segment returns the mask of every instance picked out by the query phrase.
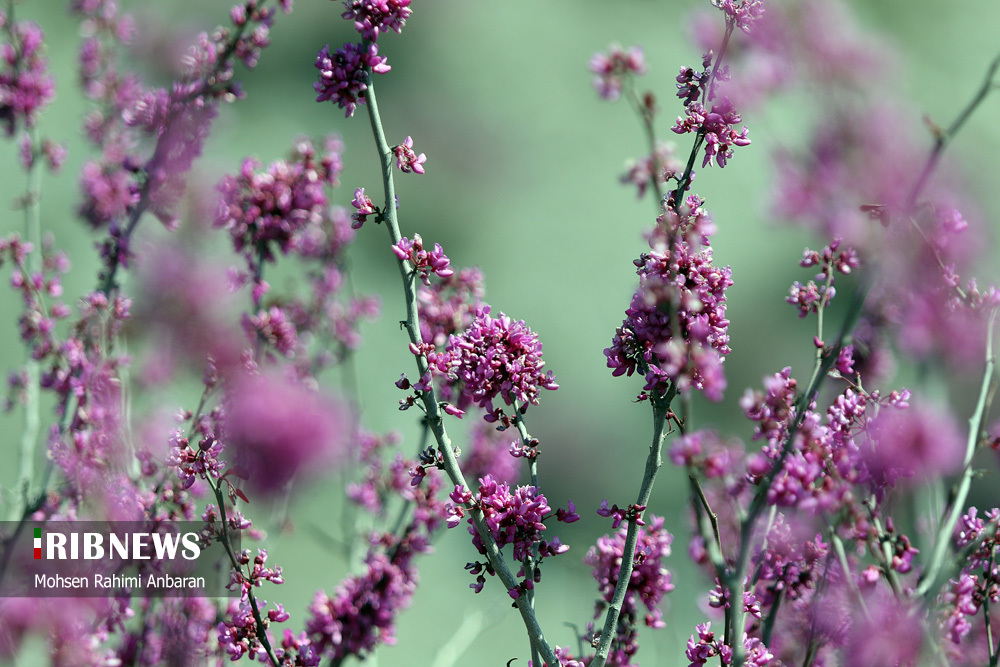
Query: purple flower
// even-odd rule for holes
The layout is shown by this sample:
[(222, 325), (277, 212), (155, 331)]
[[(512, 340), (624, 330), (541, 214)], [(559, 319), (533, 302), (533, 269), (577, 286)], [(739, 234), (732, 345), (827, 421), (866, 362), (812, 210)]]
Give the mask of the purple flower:
[(951, 414), (935, 406), (915, 401), (907, 410), (884, 407), (870, 427), (870, 436), (862, 450), (864, 460), (878, 485), (892, 485), (899, 477), (914, 477), (922, 480), (933, 475), (943, 475), (955, 471), (962, 465), (965, 447), (964, 439), (954, 418)]
[(596, 90), (603, 99), (616, 100), (620, 97), (625, 80), (630, 76), (643, 74), (647, 71), (641, 47), (632, 47), (627, 52), (618, 45), (612, 45), (607, 54), (599, 53), (594, 55), (590, 62), (589, 68), (596, 76), (593, 83)]
[(395, 642), (395, 621), (398, 613), (408, 606), (416, 588), (416, 573), (407, 558), (390, 558), (382, 554), (370, 553), (366, 560), (364, 573), (344, 579), (332, 598), (319, 590), (309, 609), (310, 616), (306, 623), (306, 630), (317, 652), (337, 662), (347, 655), (354, 655), (363, 658), (381, 643), (391, 644)]
[(712, 0), (712, 4), (726, 13), (727, 22), (732, 24), (749, 34), (753, 23), (764, 15), (764, 3), (760, 0)]
[[(11, 40), (0, 45), (0, 123), (4, 124), (8, 136), (12, 136), (20, 125), (33, 127), (37, 113), (55, 97), (54, 81), (47, 71), (47, 61), (40, 55), (45, 35), (38, 25), (29, 21), (19, 21), (5, 27)], [(8, 18), (5, 14), (0, 17), (0, 25), (6, 24)]]
[(367, 88), (369, 69), (375, 73), (387, 73), (391, 68), (386, 62), (386, 58), (378, 56), (378, 44), (372, 43), (367, 45), (351, 43), (347, 43), (331, 55), (328, 45), (323, 47), (317, 55), (315, 67), (320, 70), (320, 80), (314, 84), (318, 102), (332, 101), (345, 110), (345, 117), (353, 116), (356, 106), (364, 102), (364, 92)]
[[(536, 564), (546, 557), (564, 553), (570, 548), (555, 537), (548, 541), (541, 537), (546, 529), (545, 520), (553, 516), (560, 521), (573, 522), (575, 514), (571, 511), (560, 513), (553, 512), (544, 495), (532, 486), (521, 486), (512, 491), (507, 483), (499, 483), (489, 473), (480, 480), (478, 493), (474, 494), (462, 487), (456, 487), (450, 497), (458, 505), (449, 505), (449, 511), (453, 518), (448, 521), (450, 527), (456, 526), (464, 514), (463, 504), (471, 503), (481, 509), (487, 527), (498, 548), (502, 548), (508, 544), (513, 544), (512, 559), (522, 561), (531, 554), (533, 548), (538, 547), (538, 558)], [(477, 575), (477, 583), (470, 586), (479, 593), (485, 581), (484, 570), (494, 575), (492, 568), (487, 564), (476, 562), (465, 565), (471, 574)], [(518, 587), (508, 592), (515, 600), (524, 590), (531, 589), (540, 577), (540, 570), (535, 569), (535, 579), (524, 579)], [(487, 553), (484, 543), (470, 516), (468, 522), (473, 544), (484, 557)]]
[(235, 379), (227, 390), (223, 437), (227, 447), (235, 453), (235, 466), (246, 476), (250, 487), (267, 495), (279, 491), (299, 472), (317, 473), (337, 462), (351, 433), (352, 424), (343, 406), (301, 385), (274, 374), (250, 377), (245, 375)]
[(372, 201), (365, 193), (363, 188), (357, 188), (354, 193), (354, 197), (351, 202), (352, 206), (357, 210), (352, 215), (352, 228), (357, 229), (361, 228), (366, 221), (368, 216), (377, 214), (378, 212)]
[(461, 382), (465, 398), (487, 410), (486, 421), (495, 421), (498, 411), (492, 403), (499, 396), (509, 407), (519, 402), (523, 409), (529, 404), (538, 404), (540, 389), (555, 390), (558, 386), (551, 371), (543, 373), (542, 346), (537, 335), (529, 329), (523, 321), (514, 321), (502, 313), (497, 319), (490, 316), (490, 306), (482, 306), (476, 310), (475, 318), (464, 332), (450, 337), (446, 351), (437, 362), (445, 364), (449, 374)]
[[(644, 604), (648, 612), (643, 620), (647, 626), (656, 628), (663, 627), (660, 604), (664, 595), (673, 590), (672, 575), (664, 566), (664, 559), (670, 555), (673, 536), (665, 530), (663, 518), (650, 514), (649, 526), (639, 527), (635, 553), (631, 555), (635, 562), (621, 610), (621, 622), (633, 627), (639, 620), (639, 603)], [(624, 552), (627, 529), (623, 527), (611, 536), (606, 535), (598, 539), (596, 546), (592, 547), (584, 558), (584, 563), (592, 567), (601, 598), (606, 603), (610, 603), (613, 597)], [(599, 604), (594, 618), (599, 617), (603, 611), (603, 606)], [(606, 500), (602, 505), (606, 508)]]
[[(711, 623), (706, 623), (696, 626), (697, 638), (693, 634), (687, 642), (686, 657), (691, 661), (688, 667), (701, 667), (717, 656), (720, 658), (719, 662), (723, 665), (731, 664), (732, 656), (732, 647), (726, 644), (711, 631)], [(745, 632), (742, 639), (745, 652), (745, 660), (743, 664), (749, 667), (760, 667), (769, 664), (774, 657), (760, 639), (748, 637)]]
[(705, 241), (711, 225), (701, 207), (702, 199), (691, 195), (679, 216), (671, 212), (670, 217), (679, 235), (670, 253), (662, 228), (650, 237), (652, 251), (644, 254), (637, 260), (639, 284), (622, 325), (617, 329), (611, 346), (603, 351), (614, 376), (631, 375), (638, 370), (646, 377), (645, 391), (665, 393), (672, 381), (682, 392), (694, 387), (703, 390), (710, 399), (719, 401), (726, 384), (722, 369), (722, 356), (729, 353), (728, 321), (726, 317), (726, 289), (733, 284), (730, 270), (713, 265), (711, 247), (698, 250), (698, 244)]
[(835, 297), (834, 277), (836, 271), (845, 275), (860, 267), (860, 262), (855, 251), (850, 248), (839, 250), (842, 241), (841, 237), (837, 237), (820, 252), (805, 249), (800, 265), (805, 268), (820, 266), (822, 270), (815, 277), (815, 281), (811, 280), (804, 286), (797, 281), (792, 286), (789, 297), (785, 297), (787, 302), (798, 307), (800, 318), (805, 317), (810, 313), (816, 313), (819, 307), (824, 307)]
[(79, 209), (80, 215), (95, 228), (103, 227), (122, 219), (130, 208), (139, 201), (139, 187), (134, 172), (125, 168), (120, 164), (105, 164), (91, 161), (84, 164), (80, 177), (80, 185), (84, 199)]
[(736, 111), (731, 101), (727, 98), (723, 98), (714, 104), (709, 112), (700, 102), (694, 102), (686, 107), (687, 118), (678, 118), (671, 130), (678, 134), (697, 132), (704, 134), (705, 152), (702, 167), (712, 165), (717, 161), (720, 168), (726, 167), (727, 162), (733, 155), (733, 146), (749, 146), (748, 130), (745, 126), (738, 133), (733, 126), (741, 122), (742, 118)]
[(395, 146), (393, 150), (397, 160), (397, 167), (404, 173), (410, 173), (425, 174), (423, 164), (426, 160), (426, 156), (421, 152), (418, 156), (413, 149), (413, 139), (408, 135), (403, 144)]
[(438, 280), (432, 281), (429, 285), (419, 286), (417, 291), (418, 309), (422, 340), (439, 348), (445, 346), (450, 336), (464, 331), (472, 322), (475, 312), (481, 305), (485, 291), (482, 272), (477, 268), (466, 268)]
[(425, 250), (420, 234), (415, 234), (412, 240), (404, 237), (396, 244), (392, 246), (392, 250), (400, 261), (409, 261), (425, 285), (430, 285), (430, 274), (433, 273), (440, 278), (447, 278), (455, 272), (450, 268), (450, 260), (444, 253), (440, 244), (435, 244), (433, 250)]
[(271, 306), (270, 308), (261, 310), (253, 316), (244, 315), (243, 325), (249, 340), (253, 342), (258, 340), (265, 343), (287, 358), (293, 357), (298, 346), (298, 337), (295, 325), (290, 319), (285, 310), (277, 306)]
[(620, 182), (626, 185), (631, 184), (636, 186), (638, 198), (642, 198), (652, 182), (665, 183), (683, 171), (683, 165), (675, 155), (675, 147), (672, 143), (660, 142), (657, 146), (654, 154), (628, 164), (628, 171), (619, 178)]
[(378, 39), (380, 32), (391, 30), (400, 33), (412, 11), (409, 7), (411, 0), (344, 0), (345, 10), (341, 18), (354, 21), (356, 30), (366, 39), (374, 42)]
[(253, 266), (258, 261), (256, 255), (260, 252), (265, 260), (273, 259), (272, 244), (276, 244), (283, 254), (295, 249), (295, 241), (300, 233), (310, 225), (319, 225), (327, 214), (328, 200), (325, 189), (335, 183), (339, 174), (339, 158), (330, 154), (319, 160), (312, 145), (309, 141), (301, 141), (295, 146), (291, 161), (279, 160), (271, 163), (265, 172), (256, 171), (260, 165), (256, 160), (248, 158), (243, 161), (239, 175), (227, 175), (218, 186), (221, 197), (215, 217), (214, 226), (228, 230), (237, 251), (246, 251)]

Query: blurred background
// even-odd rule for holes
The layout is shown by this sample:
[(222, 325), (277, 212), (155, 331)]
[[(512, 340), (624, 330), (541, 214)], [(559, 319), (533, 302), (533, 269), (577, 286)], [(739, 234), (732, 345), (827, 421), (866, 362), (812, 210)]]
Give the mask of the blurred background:
[[(537, 331), (560, 387), (527, 412), (529, 428), (541, 441), (540, 482), (553, 507), (572, 499), (585, 520), (556, 531), (572, 550), (548, 563), (536, 600), (548, 641), (568, 646), (591, 619), (596, 586), (581, 557), (610, 524), (592, 513), (604, 497), (623, 506), (634, 499), (650, 437), (650, 406), (633, 402), (641, 381), (611, 377), (603, 355), (635, 287), (633, 259), (646, 248), (641, 234), (652, 225), (654, 205), (617, 181), (628, 161), (646, 153), (643, 132), (628, 104), (600, 101), (590, 83), (589, 57), (613, 43), (644, 46), (649, 73), (639, 85), (660, 99), (659, 137), (675, 141), (685, 157), (691, 137), (676, 137), (668, 129), (681, 108), (673, 96), (678, 67), (700, 63), (701, 51), (689, 38), (689, 17), (708, 0), (571, 0), (490, 2), (420, 1), (402, 34), (379, 39), (393, 71), (378, 81), (380, 106), (390, 145), (412, 135), (416, 150), (427, 154), (426, 175), (397, 178), (402, 233), (441, 243), (455, 266), (480, 266), (486, 275), (486, 302)], [(729, 388), (722, 404), (695, 400), (694, 422), (748, 439), (752, 431), (736, 404), (745, 389), (788, 364), (800, 378), (811, 369), (813, 327), (783, 301), (791, 282), (811, 277), (797, 266), (803, 246), (820, 247), (827, 241), (775, 222), (770, 212), (772, 150), (800, 144), (815, 112), (802, 98), (781, 98), (743, 113), (753, 144), (738, 151), (728, 168), (699, 170), (696, 186), (720, 230), (713, 240), (716, 263), (733, 267), (729, 304), (733, 353), (726, 360)], [(355, 187), (382, 190), (365, 110), (348, 120), (335, 106), (314, 102), (315, 54), (325, 43), (334, 48), (355, 36), (338, 3), (299, 1), (292, 16), (279, 15), (258, 68), (239, 73), (247, 99), (223, 108), (196, 172), (198, 181), (212, 183), (250, 154), (266, 163), (286, 155), (295, 137), (340, 133), (346, 146), (338, 203), (348, 207)], [(849, 3), (864, 39), (898, 54), (886, 98), (901, 97), (913, 126), (925, 115), (945, 126), (972, 95), (996, 51), (1000, 8), (991, 0), (968, 0), (961, 4), (885, 0)], [(473, 579), (461, 568), (475, 555), (464, 526), (440, 536), (435, 555), (421, 559), (421, 586), (398, 624), (398, 646), (384, 646), (368, 663), (382, 666), (528, 663), (527, 639), (506, 594), (494, 579), (478, 597), (467, 586)], [(60, 2), (19, 2), (18, 16), (37, 20), (45, 28), (58, 97), (41, 118), (41, 134), (69, 145), (69, 159), (58, 176), (44, 178), (42, 212), (44, 227), (71, 256), (73, 267), (65, 282), (68, 296), (86, 293), (96, 282), (95, 235), (75, 217), (79, 166), (89, 156), (79, 128), (88, 105), (76, 88), (77, 26)], [(383, 229), (370, 223), (358, 233), (350, 272), (357, 291), (381, 296), (383, 319), (363, 329), (365, 342), (356, 359), (363, 423), (372, 432), (401, 431), (406, 453), (415, 447), (417, 413), (396, 411), (399, 392), (392, 383), (414, 365), (398, 323), (404, 314), (398, 271)], [(343, 487), (337, 479), (299, 487), (286, 511), (254, 504), (247, 513), (266, 531), (271, 563), (283, 565), (287, 584), (262, 596), (283, 602), (297, 632), (316, 589), (331, 590), (351, 567), (324, 536), (342, 536)], [(703, 615), (708, 582), (694, 572), (687, 557), (686, 480), (668, 462), (657, 482), (649, 511), (667, 517), (667, 527), (677, 536), (670, 564), (678, 588), (668, 597), (665, 630), (640, 630), (641, 664), (683, 665), (683, 644)], [(981, 221), (1000, 220), (995, 157), (1000, 151), (999, 98), (989, 99), (949, 149), (949, 169), (959, 170), (978, 199)], [(186, 39), (227, 20), (228, 2), (175, 0), (123, 4), (138, 17), (141, 44)], [(0, 146), (0, 200), (7, 209), (1, 233), (22, 230), (22, 216), (9, 205), (25, 188), (13, 140)], [(6, 289), (0, 292), (0, 368), (13, 370), (23, 361), (16, 330), (18, 295)], [(0, 473), (6, 513), (15, 478), (20, 412), (0, 416)], [(152, 217), (141, 225), (136, 240), (149, 242), (165, 232)], [(195, 406), (198, 388), (180, 389), (171, 408)], [(988, 258), (981, 282), (996, 280)], [(464, 424), (450, 427), (461, 444)], [(220, 263), (231, 263), (220, 239)], [(136, 412), (149, 408), (136, 396)], [(281, 291), (280, 272), (271, 281)], [(960, 398), (964, 379), (955, 378)]]

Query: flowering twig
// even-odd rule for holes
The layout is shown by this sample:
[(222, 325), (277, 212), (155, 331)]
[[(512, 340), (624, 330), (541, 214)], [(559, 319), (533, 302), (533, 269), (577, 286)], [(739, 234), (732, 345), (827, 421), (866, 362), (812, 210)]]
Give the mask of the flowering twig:
[[(383, 215), (392, 245), (398, 244), (402, 238), (396, 213), (394, 182), (392, 172), (394, 155), (385, 137), (370, 71), (365, 98), (382, 172), (385, 203)], [(420, 394), (428, 422), (435, 437), (444, 465), (444, 470), (454, 485), (469, 488), (455, 456), (454, 448), (443, 422), (442, 411), (434, 387), (429, 387)], [(485, 523), (484, 516), (479, 506), (468, 503), (467, 508), (485, 547), (491, 565), (507, 590), (516, 589), (518, 584)], [(413, 345), (421, 345), (415, 282), (416, 274), (403, 259), (397, 259), (403, 285), (406, 308), (406, 320), (402, 323)], [(527, 596), (519, 595), (515, 602), (527, 630), (532, 646), (536, 647), (544, 660), (552, 666), (560, 663), (554, 652), (546, 641)], [(425, 355), (415, 355), (419, 377), (423, 377), (428, 370), (428, 363)]]
[[(139, 191), (139, 199), (131, 213), (122, 234), (114, 238), (109, 253), (109, 264), (102, 272), (99, 290), (105, 294), (110, 295), (112, 291), (117, 289), (116, 275), (121, 266), (122, 253), (127, 251), (131, 237), (145, 212), (152, 202), (151, 191), (155, 179), (151, 176), (163, 154), (159, 141), (171, 141), (170, 123), (174, 121), (176, 114), (171, 114), (166, 121), (150, 160), (144, 165), (142, 170), (147, 176)], [(245, 21), (239, 24), (210, 72), (200, 78), (199, 85), (194, 87), (188, 94), (182, 97), (179, 101), (186, 104), (193, 102), (209, 88), (219, 83), (219, 75), (228, 65), (230, 60), (234, 55), (245, 31), (251, 22)], [(267, 0), (259, 0), (258, 9)]]
[[(529, 468), (530, 485), (538, 490), (537, 455), (537, 451), (534, 446), (534, 442), (527, 430), (524, 420), (524, 415), (520, 410), (521, 404), (515, 400), (515, 416), (514, 421), (520, 437), (522, 446), (526, 451), (530, 451), (532, 455), (527, 456)], [(533, 581), (535, 576), (535, 564), (538, 560), (538, 545), (534, 544), (529, 555), (525, 557), (523, 565), (526, 580)], [(541, 665), (537, 649), (532, 642), (531, 648), (533, 665)], [(534, 609), (534, 588), (525, 591), (530, 606)]]
[[(695, 162), (708, 130), (703, 125), (696, 134), (693, 146), (683, 173), (679, 179), (677, 187), (673, 192), (674, 207), (678, 210), (685, 193), (691, 185)], [(735, 26), (732, 22), (727, 22), (727, 25), (720, 51), (716, 59), (708, 82), (703, 91), (704, 101), (707, 102), (707, 98), (713, 88)]]
[[(604, 667), (612, 641), (616, 635), (615, 630), (631, 577), (638, 535), (639, 510), (630, 513), (621, 566), (612, 600), (609, 605), (596, 653), (589, 667)], [(653, 409), (653, 436), (646, 461), (644, 473), (635, 505), (641, 507), (647, 505), (656, 475), (662, 464), (662, 450), (668, 427), (667, 418), (670, 403), (676, 393), (676, 388), (672, 386), (666, 395), (660, 397), (653, 395), (650, 399)]]
[[(210, 485), (218, 503), (221, 522), (220, 538), (230, 559), (232, 566), (242, 579), (244, 577), (241, 566), (233, 550), (229, 537), (227, 513), (225, 507), (225, 498), (219, 483), (212, 481), (210, 474), (203, 477)], [(255, 596), (252, 590), (252, 583), (248, 581), (245, 590), (255, 621), (258, 637), (267, 654), (268, 658), (274, 667), (280, 667), (280, 664), (274, 653), (267, 636), (266, 627), (261, 616)]]
[[(757, 520), (764, 508), (769, 490), (775, 478), (783, 468), (786, 459), (794, 447), (794, 440), (805, 419), (808, 408), (817, 395), (825, 377), (837, 358), (839, 351), (847, 342), (862, 311), (868, 292), (868, 288), (863, 286), (856, 293), (835, 344), (824, 354), (818, 355), (809, 385), (805, 393), (800, 396), (795, 409), (795, 418), (790, 425), (781, 452), (757, 490), (740, 528), (740, 546), (735, 568), (729, 571), (723, 583), (728, 592), (730, 600), (742, 600), (744, 582), (751, 553), (751, 543)], [(745, 648), (740, 638), (744, 630), (745, 620), (744, 605), (734, 602), (727, 611), (734, 618), (731, 627), (732, 636), (727, 638), (727, 642), (733, 649), (733, 667), (741, 667), (745, 658)]]
[[(21, 440), (19, 470), (18, 480), (24, 485), (18, 503), (13, 505), (11, 511), (11, 520), (28, 505), (34, 473), (34, 462), (40, 423), (40, 364), (29, 351), (25, 366), (25, 422)], [(33, 248), (26, 258), (26, 266), (29, 274), (26, 278), (30, 285), (33, 280), (33, 276), (41, 270), (41, 253), (40, 206), (42, 161), (37, 153), (31, 161), (28, 171), (27, 191), (24, 202), (26, 239), (32, 244)], [(29, 132), (32, 153), (36, 153), (39, 147), (37, 130), (33, 127)]]

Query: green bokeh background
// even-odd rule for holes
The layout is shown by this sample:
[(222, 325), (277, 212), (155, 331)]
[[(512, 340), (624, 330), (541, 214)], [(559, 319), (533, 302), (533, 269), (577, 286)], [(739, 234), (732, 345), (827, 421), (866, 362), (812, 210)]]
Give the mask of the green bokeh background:
[[(641, 382), (610, 377), (602, 356), (635, 286), (633, 259), (643, 249), (642, 232), (652, 224), (652, 205), (616, 182), (627, 160), (644, 153), (644, 136), (628, 106), (598, 101), (586, 66), (592, 54), (613, 42), (643, 45), (651, 74), (644, 81), (661, 99), (660, 137), (671, 139), (673, 79), (679, 65), (697, 63), (701, 55), (687, 37), (685, 18), (707, 1), (575, 0), (484, 2), (428, 0), (418, 3), (402, 37), (391, 33), (382, 40), (393, 71), (378, 81), (380, 105), (390, 144), (412, 135), (418, 151), (427, 153), (427, 175), (398, 177), (402, 233), (442, 243), (454, 266), (479, 265), (487, 275), (487, 302), (537, 330), (561, 387), (528, 412), (530, 430), (542, 440), (541, 482), (553, 506), (572, 498), (586, 520), (558, 530), (572, 550), (548, 564), (536, 600), (549, 641), (563, 646), (575, 642), (566, 621), (584, 627), (592, 615), (595, 584), (580, 558), (609, 524), (591, 513), (603, 497), (623, 505), (634, 498), (650, 434), (649, 406), (632, 402)], [(736, 284), (728, 293), (733, 352), (726, 363), (730, 389), (720, 406), (696, 402), (695, 421), (748, 437), (750, 430), (735, 404), (745, 388), (787, 364), (803, 376), (810, 364), (812, 330), (782, 301), (792, 280), (804, 278), (796, 263), (803, 245), (818, 243), (808, 233), (775, 225), (768, 217), (770, 149), (795, 143), (808, 123), (802, 101), (783, 100), (745, 114), (753, 142), (724, 170), (700, 170), (697, 185), (720, 230), (713, 242), (718, 263), (731, 266)], [(348, 205), (355, 186), (380, 193), (380, 180), (365, 112), (347, 120), (334, 106), (314, 103), (315, 52), (353, 38), (352, 28), (339, 18), (340, 3), (300, 0), (292, 16), (279, 15), (258, 69), (241, 74), (248, 99), (222, 110), (197, 171), (206, 183), (235, 168), (245, 154), (267, 161), (284, 156), (296, 136), (339, 132), (347, 146), (338, 203)], [(966, 102), (999, 45), (1000, 7), (991, 0), (941, 3), (884, 0), (852, 4), (872, 41), (899, 51), (900, 67), (885, 95), (906, 95), (913, 120), (925, 114), (943, 124)], [(434, 556), (420, 559), (422, 581), (411, 608), (399, 618), (398, 645), (383, 647), (369, 664), (400, 665), (528, 663), (527, 640), (505, 593), (494, 580), (476, 597), (461, 566), (475, 555), (463, 526), (440, 537)], [(92, 288), (97, 270), (92, 233), (74, 217), (78, 168), (88, 154), (78, 129), (87, 104), (75, 89), (76, 24), (55, 0), (36, 0), (18, 5), (18, 14), (44, 24), (59, 97), (41, 118), (41, 133), (70, 145), (70, 158), (60, 175), (44, 179), (43, 225), (73, 257), (65, 291), (74, 296)], [(368, 224), (357, 237), (352, 276), (359, 292), (380, 294), (384, 318), (364, 329), (365, 343), (357, 358), (364, 423), (374, 431), (399, 430), (414, 448), (416, 413), (398, 413), (393, 381), (413, 363), (396, 323), (404, 314), (398, 272), (383, 229)], [(351, 565), (316, 532), (341, 535), (342, 485), (333, 480), (299, 488), (289, 509), (295, 530), (278, 530), (275, 509), (254, 504), (247, 513), (271, 533), (266, 542), (273, 563), (284, 566), (287, 584), (262, 596), (283, 602), (293, 616), (287, 626), (299, 631), (306, 606), (317, 588), (332, 589)], [(667, 629), (641, 632), (641, 664), (683, 665), (683, 642), (704, 615), (698, 604), (708, 586), (688, 565), (685, 481), (666, 465), (649, 505), (678, 537), (672, 563), (677, 589), (670, 597)], [(1000, 219), (995, 163), (1000, 147), (997, 98), (990, 98), (950, 148), (989, 220)], [(224, 20), (229, 3), (179, 1), (125, 4), (139, 15), (144, 39), (170, 39), (172, 29), (190, 35)], [(21, 414), (0, 416), (0, 472), (6, 516), (13, 495)], [(17, 367), (23, 354), (16, 335), (17, 296), (5, 289), (0, 294), (0, 358), (4, 369)], [(6, 205), (24, 192), (13, 141), (0, 148), (0, 200)], [(22, 214), (6, 208), (2, 233), (23, 229)], [(140, 240), (162, 233), (151, 218), (137, 232)], [(197, 394), (177, 395), (178, 405), (195, 406)], [(434, 661), (457, 650), (454, 663)]]

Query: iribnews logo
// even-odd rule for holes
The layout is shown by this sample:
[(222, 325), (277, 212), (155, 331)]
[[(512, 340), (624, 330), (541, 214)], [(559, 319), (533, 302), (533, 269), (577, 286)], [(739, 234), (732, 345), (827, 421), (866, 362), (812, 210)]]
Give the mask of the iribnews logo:
[(100, 532), (52, 532), (36, 527), (34, 531), (33, 557), (36, 561), (43, 559), (43, 531), (44, 535), (44, 560), (96, 560), (117, 558), (123, 560), (175, 560), (178, 556), (189, 561), (197, 559), (201, 555), (200, 536), (196, 532), (176, 533), (148, 532), (117, 533), (111, 532), (106, 535)]

